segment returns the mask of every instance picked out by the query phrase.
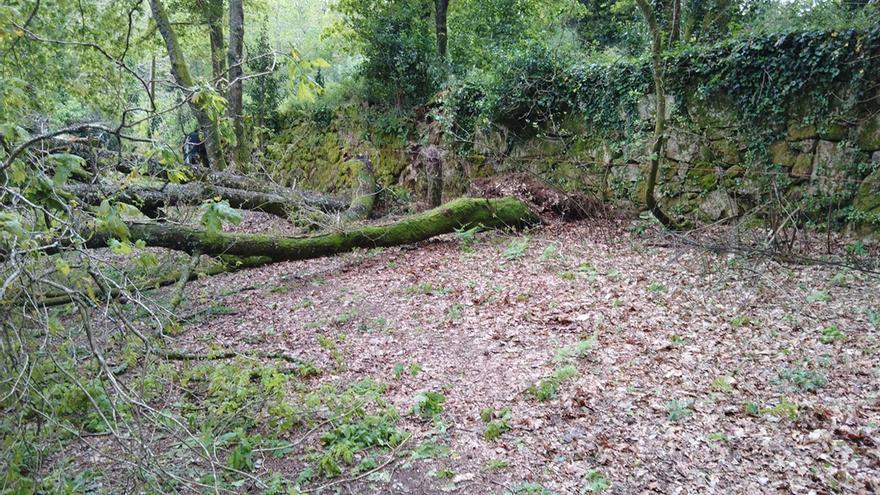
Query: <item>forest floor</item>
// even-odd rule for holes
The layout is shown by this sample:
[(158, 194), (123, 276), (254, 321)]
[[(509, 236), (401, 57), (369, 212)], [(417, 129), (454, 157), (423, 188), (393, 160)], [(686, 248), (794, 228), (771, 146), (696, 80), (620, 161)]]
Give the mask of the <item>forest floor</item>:
[[(382, 399), (400, 412), (396, 427), (410, 434), (403, 445), (380, 452), (376, 467), (357, 477), (317, 478), (305, 486), (332, 484), (324, 493), (713, 493), (877, 493), (880, 489), (880, 276), (833, 266), (783, 264), (768, 259), (716, 253), (677, 244), (651, 229), (558, 223), (516, 236), (490, 233), (463, 240), (453, 235), (409, 247), (360, 252), (310, 261), (283, 263), (201, 279), (190, 284), (187, 295), (193, 305), (224, 309), (185, 327), (176, 344), (198, 352), (213, 346), (290, 352), (321, 370), (312, 383), (345, 386), (367, 379), (382, 384)], [(295, 478), (305, 465), (302, 454), (321, 447), (318, 435), (304, 440), (304, 451), (262, 460), (259, 468)]]

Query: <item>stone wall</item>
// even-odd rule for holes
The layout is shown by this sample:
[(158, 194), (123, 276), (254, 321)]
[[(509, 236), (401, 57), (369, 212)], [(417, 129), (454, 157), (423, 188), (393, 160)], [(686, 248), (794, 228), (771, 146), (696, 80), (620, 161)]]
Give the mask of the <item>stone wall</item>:
[[(672, 112), (657, 191), (661, 204), (674, 215), (691, 216), (703, 221), (713, 221), (742, 215), (781, 189), (782, 198), (793, 203), (808, 198), (822, 198), (838, 211), (851, 206), (868, 216), (880, 219), (880, 114), (849, 121), (837, 119), (805, 125), (799, 119), (793, 119), (786, 128), (777, 131), (778, 138), (759, 145), (743, 139), (744, 133), (732, 108), (709, 108), (694, 102), (683, 104), (672, 99), (669, 106)], [(535, 138), (511, 145), (502, 132), (481, 136), (469, 160), (489, 163), (495, 173), (528, 170), (564, 188), (586, 190), (619, 206), (639, 208), (644, 202), (644, 183), (651, 137), (649, 125), (623, 140), (598, 138), (582, 127), (580, 131), (566, 138)], [(650, 114), (650, 103), (647, 99), (640, 107), (640, 113)]]

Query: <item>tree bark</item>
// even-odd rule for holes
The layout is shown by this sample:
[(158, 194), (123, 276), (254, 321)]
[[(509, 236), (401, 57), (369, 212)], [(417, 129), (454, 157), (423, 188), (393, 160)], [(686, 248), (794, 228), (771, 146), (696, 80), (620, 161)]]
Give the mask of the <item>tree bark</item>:
[(304, 194), (295, 190), (287, 190), (288, 194), (241, 189), (194, 182), (183, 184), (166, 183), (159, 187), (131, 186), (124, 188), (114, 185), (96, 185), (72, 182), (64, 186), (65, 190), (75, 195), (85, 204), (100, 205), (103, 200), (108, 198), (138, 207), (144, 215), (153, 218), (157, 217), (162, 207), (199, 204), (217, 195), (228, 201), (233, 208), (266, 212), (287, 219), (290, 213), (304, 206), (319, 209), (326, 212), (342, 211), (346, 206), (341, 202), (316, 194)]
[(441, 60), (445, 61), (447, 57), (448, 31), (447, 25), (448, 9), (449, 0), (435, 0), (435, 10), (436, 34), (438, 54)]
[(203, 0), (198, 3), (205, 12), (205, 20), (208, 25), (210, 42), (213, 80), (216, 85), (226, 77), (226, 59), (224, 37), (222, 21), (223, 17), (223, 0)]
[(654, 142), (650, 159), (650, 168), (646, 181), (645, 202), (646, 206), (662, 225), (667, 228), (674, 228), (675, 224), (662, 210), (656, 200), (655, 189), (665, 137), (666, 102), (663, 66), (661, 57), (662, 43), (662, 35), (653, 9), (647, 0), (635, 0), (648, 26), (651, 36), (651, 50), (652, 70), (655, 93), (655, 125), (653, 138)]
[(356, 160), (352, 160), (355, 170), (355, 182), (352, 194), (352, 199), (349, 207), (344, 216), (349, 221), (363, 220), (368, 218), (373, 209), (376, 193), (376, 183), (371, 161), (364, 156), (358, 156)]
[(681, 0), (672, 0), (672, 10), (670, 24), (670, 47), (680, 40), (681, 34), (681, 19), (682, 15), (681, 8)]
[[(148, 246), (168, 248), (192, 254), (198, 252), (208, 255), (227, 255), (249, 257), (264, 257), (276, 262), (309, 259), (337, 254), (361, 248), (389, 247), (423, 241), (436, 236), (453, 232), (457, 229), (478, 226), (489, 228), (516, 228), (537, 224), (537, 218), (524, 203), (512, 198), (489, 199), (469, 198), (460, 198), (438, 208), (405, 218), (391, 224), (365, 226), (347, 231), (304, 237), (222, 233), (209, 234), (204, 231), (171, 224), (139, 223), (128, 224), (131, 240), (144, 240)], [(88, 239), (86, 246), (92, 248), (105, 248), (112, 235), (93, 231), (84, 236)]]
[(248, 150), (244, 134), (243, 115), (243, 54), (244, 32), (244, 12), (242, 0), (229, 0), (229, 26), (228, 69), (229, 78), (228, 99), (228, 113), (233, 122), (236, 139), (236, 145), (231, 152), (232, 161), (239, 162), (246, 159)]
[[(161, 0), (150, 0), (152, 15), (158, 29), (164, 40), (171, 65), (171, 72), (178, 86), (185, 91), (191, 91), (194, 85), (188, 66), (179, 45), (176, 35), (172, 29), (168, 15)], [(192, 101), (192, 95), (188, 94), (187, 101), (201, 129), (201, 133), (204, 137), (210, 162), (214, 168), (223, 169), (226, 165), (225, 158), (223, 157), (218, 124), (210, 119), (207, 113)]]
[(443, 161), (441, 149), (434, 145), (429, 145), (423, 151), (426, 172), (428, 204), (432, 207), (437, 207), (442, 203), (443, 181)]

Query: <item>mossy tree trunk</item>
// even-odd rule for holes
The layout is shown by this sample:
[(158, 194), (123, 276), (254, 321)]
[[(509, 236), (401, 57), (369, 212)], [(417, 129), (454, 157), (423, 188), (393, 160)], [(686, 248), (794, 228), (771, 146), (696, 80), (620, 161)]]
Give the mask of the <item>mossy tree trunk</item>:
[(442, 152), (438, 146), (432, 144), (427, 146), (423, 151), (423, 155), (425, 167), (427, 183), (427, 196), (428, 204), (432, 207), (437, 207), (442, 203), (443, 181), (443, 157)]
[(287, 219), (291, 213), (302, 207), (308, 207), (327, 212), (335, 212), (345, 209), (344, 203), (317, 194), (304, 194), (294, 190), (274, 192), (257, 191), (220, 186), (206, 183), (166, 184), (157, 187), (137, 186), (120, 187), (112, 185), (96, 185), (73, 182), (65, 186), (65, 190), (73, 194), (83, 203), (95, 206), (100, 205), (105, 198), (129, 204), (136, 207), (146, 216), (156, 218), (163, 207), (200, 204), (214, 197), (218, 196), (228, 201), (233, 208), (260, 211)]
[[(213, 256), (226, 255), (252, 258), (259, 257), (275, 261), (301, 260), (333, 255), (361, 248), (390, 247), (423, 241), (436, 236), (453, 232), (457, 229), (481, 226), (488, 228), (519, 228), (537, 223), (537, 218), (525, 204), (514, 198), (485, 199), (475, 198), (459, 198), (440, 207), (385, 225), (369, 225), (345, 231), (305, 237), (278, 236), (257, 234), (207, 233), (201, 230), (170, 224), (142, 223), (128, 223), (131, 240), (144, 240), (148, 246), (168, 248), (189, 253), (200, 253)], [(96, 248), (105, 247), (112, 236), (106, 233), (94, 232), (86, 233), (87, 247)]]
[[(171, 66), (171, 72), (178, 86), (185, 91), (191, 91), (194, 87), (194, 83), (183, 53), (179, 45), (177, 37), (173, 30), (166, 10), (161, 0), (150, 0), (151, 11), (158, 30), (164, 39)], [(206, 112), (193, 101), (191, 95), (187, 95), (187, 101), (201, 129), (201, 134), (204, 138), (210, 162), (213, 167), (219, 169), (225, 168), (226, 162), (223, 156), (218, 123), (211, 120)]]
[(662, 45), (662, 33), (659, 26), (652, 5), (646, 0), (635, 0), (647, 25), (651, 36), (651, 51), (652, 71), (655, 94), (655, 124), (648, 177), (646, 178), (645, 199), (646, 206), (662, 225), (671, 229), (676, 226), (672, 221), (662, 210), (656, 200), (655, 193), (655, 188), (665, 141), (666, 102), (663, 62), (661, 57)]
[(447, 24), (449, 0), (435, 0), (435, 13), (436, 35), (438, 54), (441, 60), (445, 62), (447, 55), (448, 33)]
[(228, 71), (229, 75), (228, 102), (228, 110), (229, 116), (232, 120), (237, 145), (230, 152), (230, 156), (234, 162), (240, 163), (246, 160), (249, 152), (245, 136), (243, 120), (243, 55), (244, 33), (244, 9), (242, 0), (229, 0), (229, 24)]

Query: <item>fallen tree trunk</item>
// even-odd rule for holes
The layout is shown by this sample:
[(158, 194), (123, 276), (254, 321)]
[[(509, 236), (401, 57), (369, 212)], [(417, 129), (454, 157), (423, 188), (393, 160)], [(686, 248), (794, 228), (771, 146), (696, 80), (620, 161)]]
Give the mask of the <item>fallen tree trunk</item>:
[[(131, 240), (144, 240), (148, 246), (168, 248), (189, 253), (200, 252), (207, 255), (229, 255), (247, 257), (260, 256), (276, 261), (301, 260), (333, 255), (359, 248), (389, 247), (423, 241), (436, 236), (453, 232), (457, 229), (481, 226), (488, 228), (519, 228), (537, 223), (537, 218), (524, 203), (512, 198), (489, 199), (461, 198), (437, 208), (385, 225), (375, 225), (365, 226), (346, 231), (303, 237), (293, 237), (252, 234), (237, 234), (227, 233), (209, 234), (204, 231), (171, 224), (137, 223), (128, 224)], [(105, 247), (112, 236), (102, 233), (93, 233), (87, 242), (87, 247), (99, 248)]]
[(153, 218), (157, 217), (161, 208), (169, 206), (192, 205), (201, 203), (216, 196), (226, 199), (233, 208), (261, 211), (285, 218), (292, 212), (304, 206), (330, 212), (343, 210), (346, 206), (342, 202), (330, 201), (325, 198), (298, 194), (286, 195), (198, 183), (175, 184), (167, 183), (159, 187), (133, 186), (122, 188), (114, 185), (106, 186), (72, 182), (64, 186), (65, 190), (73, 194), (83, 202), (95, 206), (100, 205), (104, 199), (109, 198), (136, 206), (147, 216)]
[[(193, 266), (185, 267), (181, 270), (172, 270), (150, 280), (129, 286), (122, 289), (118, 287), (109, 288), (101, 297), (107, 299), (119, 299), (131, 294), (176, 284), (181, 284), (193, 280), (202, 275), (209, 276), (251, 268), (259, 267), (271, 263), (271, 259), (264, 257), (246, 257), (222, 256), (218, 259), (197, 270)], [(46, 293), (36, 298), (36, 305), (42, 307), (51, 307), (71, 303), (74, 299), (74, 292), (56, 292)], [(100, 291), (94, 286), (90, 291), (96, 294)], [(82, 290), (80, 295), (88, 294), (88, 291)], [(21, 301), (21, 298), (9, 300)]]
[[(306, 205), (327, 212), (335, 212), (344, 211), (349, 205), (335, 197), (294, 188), (285, 188), (254, 177), (241, 175), (226, 171), (218, 171), (198, 166), (189, 166), (198, 182), (209, 184), (213, 187), (222, 187), (242, 190), (252, 193), (264, 193), (277, 195), (283, 197), (298, 198)], [(63, 152), (72, 154), (85, 159), (89, 169), (96, 174), (103, 170), (111, 169), (130, 174), (134, 170), (144, 166), (147, 175), (164, 178), (166, 168), (153, 158), (147, 158), (138, 154), (126, 152), (119, 152), (91, 146), (77, 142), (71, 143), (61, 142), (50, 151), (54, 153)]]

